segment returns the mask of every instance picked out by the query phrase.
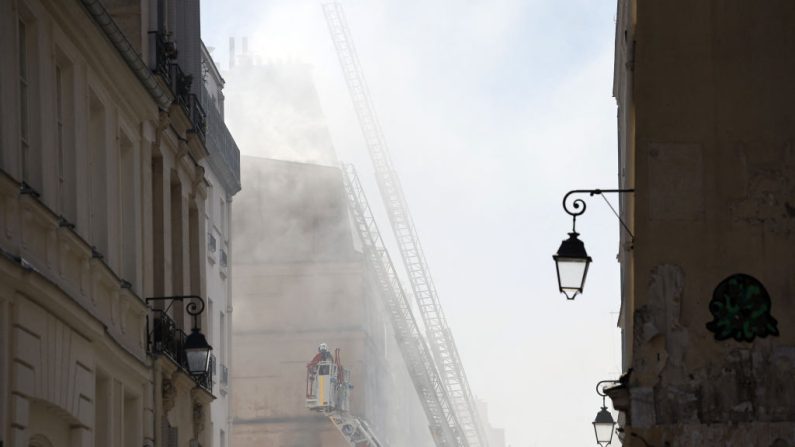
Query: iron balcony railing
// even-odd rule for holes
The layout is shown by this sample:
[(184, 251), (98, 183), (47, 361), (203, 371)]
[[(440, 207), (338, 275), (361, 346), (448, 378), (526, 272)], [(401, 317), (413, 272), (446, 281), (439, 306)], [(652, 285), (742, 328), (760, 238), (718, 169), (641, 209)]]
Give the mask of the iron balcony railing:
[(240, 151), (234, 139), (225, 124), (222, 115), (203, 83), (198, 89), (199, 99), (207, 117), (206, 145), (210, 156), (210, 161), (215, 169), (219, 171), (221, 181), (228, 181), (227, 188), (232, 195), (240, 190)]
[(203, 106), (196, 95), (191, 93), (194, 75), (190, 73), (186, 74), (176, 61), (177, 51), (175, 43), (168, 40), (163, 33), (155, 33), (156, 51), (154, 72), (160, 76), (168, 86), (176, 101), (182, 108), (191, 123), (190, 131), (199, 135), (202, 141), (206, 142), (207, 124), (207, 116)]
[(213, 384), (212, 374), (215, 363), (215, 358), (211, 355), (208, 371), (200, 375), (191, 375), (188, 368), (187, 358), (184, 349), (185, 340), (187, 336), (177, 325), (175, 321), (166, 313), (162, 310), (153, 308), (151, 318), (147, 318), (148, 347), (147, 345), (148, 353), (164, 355), (178, 365), (201, 386), (211, 392)]
[(213, 378), (215, 376), (216, 360), (215, 356), (211, 354), (209, 360), (209, 366), (208, 370), (205, 374), (194, 376), (194, 380), (201, 386), (206, 389), (212, 392), (213, 387), (214, 383)]
[(171, 41), (168, 41), (164, 33), (158, 33), (160, 32), (154, 34), (156, 53), (155, 62), (155, 68), (154, 72), (163, 78), (167, 85), (171, 86), (173, 81), (171, 80), (172, 74), (170, 65), (174, 64), (177, 56), (177, 51), (175, 43)]

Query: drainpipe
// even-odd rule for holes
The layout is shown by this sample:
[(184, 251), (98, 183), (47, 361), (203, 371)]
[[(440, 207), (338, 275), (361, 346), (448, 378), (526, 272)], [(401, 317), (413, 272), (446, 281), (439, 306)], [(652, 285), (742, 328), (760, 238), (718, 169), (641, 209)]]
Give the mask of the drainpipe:
[(112, 18), (99, 0), (81, 0), (84, 6), (109, 39), (119, 52), (122, 57), (162, 110), (168, 110), (173, 100), (170, 94), (161, 86), (156, 77), (134, 49), (123, 33), (118, 27)]

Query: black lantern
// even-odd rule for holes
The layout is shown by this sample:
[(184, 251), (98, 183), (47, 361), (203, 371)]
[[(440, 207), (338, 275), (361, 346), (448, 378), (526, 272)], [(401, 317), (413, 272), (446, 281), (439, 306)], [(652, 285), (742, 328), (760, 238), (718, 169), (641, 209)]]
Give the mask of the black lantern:
[[(204, 311), (205, 307), (204, 301), (201, 297), (194, 295), (179, 295), (181, 296), (155, 297), (146, 298), (146, 302), (155, 301), (170, 301), (167, 307), (161, 311), (161, 319), (166, 319), (166, 314), (176, 300), (182, 304), (184, 300), (188, 300), (185, 309), (188, 314), (193, 317), (193, 326), (190, 334), (186, 336), (181, 346), (182, 351), (170, 352), (171, 357), (178, 360), (183, 368), (187, 369), (190, 374), (194, 376), (201, 376), (208, 373), (211, 347), (198, 327), (198, 316)], [(172, 321), (170, 325), (175, 325)]]
[(613, 418), (611, 413), (607, 410), (605, 401), (607, 396), (604, 390), (607, 384), (611, 384), (616, 385), (621, 384), (621, 381), (611, 380), (604, 380), (597, 383), (596, 388), (597, 394), (602, 397), (602, 404), (601, 409), (597, 414), (592, 424), (593, 425), (597, 442), (601, 447), (604, 447), (611, 444), (615, 428), (616, 423)]
[(584, 247), (584, 243), (577, 238), (579, 234), (575, 232), (571, 232), (568, 239), (563, 241), (556, 255), (552, 255), (556, 265), (559, 288), (560, 291), (566, 295), (567, 299), (573, 300), (577, 294), (582, 293), (589, 266), (592, 260), (588, 255)]
[(600, 411), (597, 414), (593, 424), (597, 442), (600, 446), (605, 447), (611, 443), (614, 431), (615, 422), (611, 414), (607, 409), (606, 406), (602, 406)]
[[(589, 194), (590, 196), (599, 195), (603, 197), (605, 193), (632, 193), (634, 189), (594, 189), (590, 190), (571, 190), (563, 198), (563, 210), (572, 217), (572, 230), (569, 234), (569, 238), (563, 241), (557, 253), (553, 258), (556, 262), (559, 290), (566, 295), (567, 299), (573, 300), (577, 294), (582, 293), (589, 266), (592, 260), (588, 255), (582, 241), (578, 239), (579, 233), (576, 232), (576, 218), (584, 213), (586, 209), (586, 202), (581, 199), (567, 200), (574, 194)], [(634, 240), (634, 236), (607, 199), (605, 198), (606, 203), (611, 207), (625, 230)]]
[(209, 368), (209, 362), (211, 347), (204, 336), (197, 327), (191, 329), (191, 334), (187, 336), (184, 346), (185, 355), (187, 360), (188, 370), (192, 375), (201, 375), (206, 373)]

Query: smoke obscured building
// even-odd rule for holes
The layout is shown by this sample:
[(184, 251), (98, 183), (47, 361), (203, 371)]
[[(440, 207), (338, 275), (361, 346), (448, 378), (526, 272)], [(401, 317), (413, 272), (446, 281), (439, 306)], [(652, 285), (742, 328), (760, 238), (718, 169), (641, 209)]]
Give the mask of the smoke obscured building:
[(237, 212), (233, 216), (234, 239), (247, 242), (234, 244), (234, 296), (235, 304), (233, 341), (236, 348), (232, 372), (233, 390), (234, 446), (346, 446), (346, 442), (326, 418), (304, 408), (306, 365), (322, 342), (341, 350), (343, 363), (351, 372), (354, 385), (351, 412), (366, 419), (381, 439), (391, 445), (428, 446), (432, 443), (423, 412), (395, 343), (388, 318), (374, 289), (365, 261), (356, 245), (349, 219), (340, 169), (331, 167), (250, 157), (243, 157), (242, 174), (247, 187), (236, 199)]
[(298, 62), (273, 62), (263, 63), (248, 50), (246, 42), (244, 38), (242, 52), (235, 51), (234, 40), (230, 40), (231, 68), (223, 74), (229, 83), (224, 92), (228, 103), (233, 106), (227, 108), (226, 117), (240, 147), (246, 148), (247, 153), (264, 157), (334, 166), (338, 163), (312, 75), (312, 65)]
[(795, 312), (793, 267), (795, 242), (795, 89), (792, 82), (795, 65), (795, 3), (787, 1), (750, 2), (734, 1), (681, 1), (647, 2), (620, 0), (616, 39), (615, 94), (619, 104), (619, 162), (621, 187), (635, 188), (635, 194), (623, 196), (623, 214), (635, 238), (623, 233), (621, 251), (623, 295), (619, 324), (623, 332), (623, 359), (628, 381), (610, 392), (615, 407), (620, 410), (624, 446), (795, 446)]

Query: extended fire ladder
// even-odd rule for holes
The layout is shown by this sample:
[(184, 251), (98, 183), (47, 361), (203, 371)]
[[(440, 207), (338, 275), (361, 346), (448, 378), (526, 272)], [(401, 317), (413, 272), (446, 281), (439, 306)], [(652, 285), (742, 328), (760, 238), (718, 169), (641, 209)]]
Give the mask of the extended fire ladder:
[(363, 420), (354, 416), (347, 412), (335, 411), (326, 415), (349, 443), (352, 447), (384, 447), (376, 437), (367, 423)]
[(386, 141), (376, 114), (341, 5), (337, 3), (323, 4), (325, 16), (359, 122), (374, 168), (377, 182), (411, 285), (424, 325), (429, 344), (443, 382), (452, 402), (462, 432), (470, 447), (488, 447), (487, 441), (453, 336), (447, 324), (419, 239), (406, 203), (400, 182), (391, 162)]
[(450, 402), (443, 382), (434, 364), (431, 353), (419, 329), (417, 322), (412, 314), (409, 301), (401, 284), (394, 266), (385, 246), (357, 175), (352, 165), (344, 165), (344, 185), (354, 225), (362, 242), (364, 253), (375, 275), (386, 310), (389, 315), (399, 348), (406, 364), (411, 379), (423, 406), (435, 444), (440, 447), (469, 447), (464, 436), (459, 436), (460, 426)]

